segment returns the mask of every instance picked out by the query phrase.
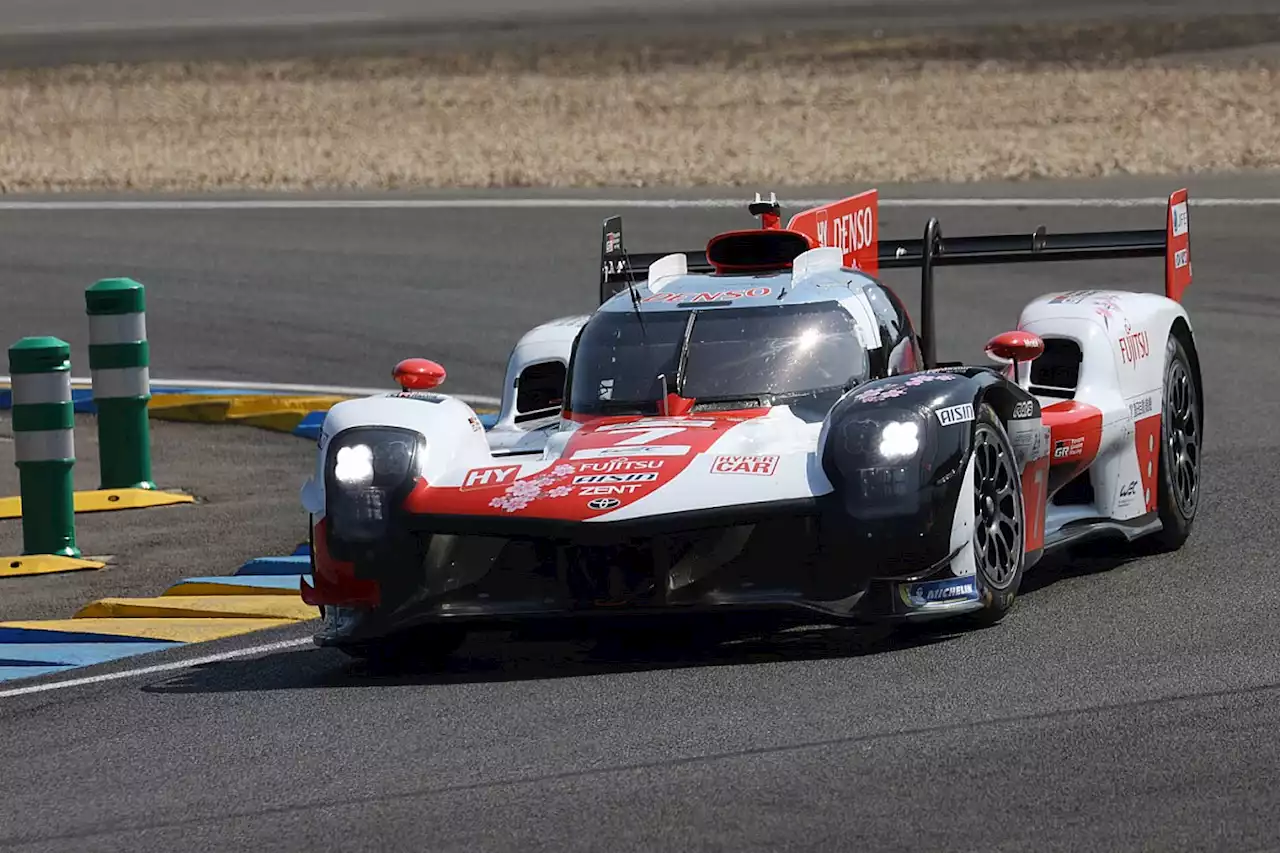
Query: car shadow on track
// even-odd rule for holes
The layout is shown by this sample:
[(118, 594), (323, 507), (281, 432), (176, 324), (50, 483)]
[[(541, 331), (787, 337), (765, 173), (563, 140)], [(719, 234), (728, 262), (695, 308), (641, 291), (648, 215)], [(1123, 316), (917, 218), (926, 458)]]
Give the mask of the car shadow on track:
[(1060, 581), (1103, 574), (1151, 556), (1147, 551), (1134, 546), (1118, 546), (1113, 543), (1100, 543), (1095, 545), (1077, 546), (1066, 553), (1047, 556), (1026, 574), (1020, 586), (1019, 593), (1023, 596), (1032, 595)]
[[(441, 664), (377, 666), (328, 649), (303, 649), (243, 660), (222, 661), (193, 668), (142, 688), (145, 693), (190, 694), (308, 689), (346, 689), (403, 685), (436, 686), (476, 683), (501, 683), (702, 667), (736, 666), (859, 657), (892, 653), (952, 641), (969, 631), (951, 631), (936, 625), (903, 625), (890, 632), (827, 625), (807, 627), (705, 645), (633, 648), (587, 640), (530, 640), (490, 634), (477, 635)], [(1033, 595), (1062, 580), (1104, 573), (1144, 557), (1143, 553), (1100, 546), (1046, 559), (1023, 579), (1021, 595)]]
[(306, 649), (278, 653), (252, 659), (224, 661), (203, 665), (142, 687), (143, 693), (192, 694), (310, 689), (345, 689), (407, 685), (423, 686), (515, 682), (702, 667), (737, 666), (821, 659), (850, 658), (895, 652), (946, 641), (948, 634), (905, 626), (889, 636), (857, 629), (831, 626), (815, 626), (771, 635), (722, 642), (707, 647), (627, 650), (586, 640), (532, 641), (495, 635), (476, 635), (444, 662), (435, 665), (383, 667), (352, 659), (330, 649)]

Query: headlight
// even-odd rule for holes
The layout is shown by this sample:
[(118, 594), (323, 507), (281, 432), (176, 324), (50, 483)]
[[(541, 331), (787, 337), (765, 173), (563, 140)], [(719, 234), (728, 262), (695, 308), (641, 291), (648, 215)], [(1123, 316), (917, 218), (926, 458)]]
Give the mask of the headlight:
[(919, 449), (919, 425), (913, 421), (887, 423), (882, 429), (878, 446), (879, 453), (886, 459), (895, 459), (915, 455)]
[(389, 439), (375, 446), (372, 455), (372, 471), (381, 479), (404, 479), (417, 455), (420, 467), (425, 455), (425, 442), (405, 439)]
[(371, 484), (374, 476), (373, 451), (368, 445), (358, 444), (351, 446), (343, 446), (338, 449), (335, 457), (334, 476), (344, 486), (362, 487)]
[(410, 488), (424, 465), (428, 449), (426, 441), (416, 432), (390, 427), (362, 427), (345, 431), (336, 436), (330, 444), (328, 461), (327, 513), (331, 519), (331, 531), (338, 539), (354, 542), (369, 542), (384, 535), (394, 508)]

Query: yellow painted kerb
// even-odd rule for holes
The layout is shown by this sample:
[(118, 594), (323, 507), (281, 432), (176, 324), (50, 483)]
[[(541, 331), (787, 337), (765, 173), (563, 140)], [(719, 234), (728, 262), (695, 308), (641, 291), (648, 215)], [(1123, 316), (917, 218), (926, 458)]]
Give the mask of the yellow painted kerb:
[(150, 598), (105, 598), (88, 604), (75, 614), (75, 618), (96, 618), (109, 617), (142, 618), (191, 617), (214, 618), (260, 618), (302, 620), (319, 618), (318, 609), (308, 605), (298, 597), (290, 595), (217, 595), (213, 596), (166, 596)]
[(299, 596), (299, 589), (293, 589), (273, 587), (256, 587), (244, 584), (219, 583), (212, 581), (198, 581), (196, 582), (179, 582), (167, 589), (162, 597), (187, 596), (215, 596), (224, 597), (229, 595), (244, 596)]
[(344, 396), (322, 395), (233, 395), (160, 394), (153, 397), (149, 404), (149, 415), (155, 419), (203, 423), (233, 423), (253, 426), (283, 432), (290, 432), (312, 411), (326, 411), (334, 405), (349, 398)]
[(51, 620), (0, 622), (0, 629), (13, 628), (141, 638), (151, 640), (189, 643), (210, 641), (247, 633), (295, 624), (297, 620), (260, 618), (179, 618), (86, 618)]
[(106, 565), (101, 562), (51, 555), (28, 555), (15, 557), (0, 557), (0, 578), (28, 576), (101, 569)]
[[(74, 493), (74, 507), (76, 513), (111, 511), (150, 508), (195, 502), (193, 496), (178, 493), (153, 490), (128, 488), (120, 489), (82, 491)], [(21, 518), (21, 497), (0, 498), (0, 519)]]

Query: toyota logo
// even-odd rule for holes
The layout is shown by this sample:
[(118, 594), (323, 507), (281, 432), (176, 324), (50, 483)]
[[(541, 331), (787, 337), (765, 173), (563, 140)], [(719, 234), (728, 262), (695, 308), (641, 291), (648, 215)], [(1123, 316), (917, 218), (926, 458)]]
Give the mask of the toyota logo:
[(614, 508), (620, 505), (621, 501), (615, 498), (598, 498), (589, 501), (587, 505), (589, 509), (596, 510), (606, 510)]

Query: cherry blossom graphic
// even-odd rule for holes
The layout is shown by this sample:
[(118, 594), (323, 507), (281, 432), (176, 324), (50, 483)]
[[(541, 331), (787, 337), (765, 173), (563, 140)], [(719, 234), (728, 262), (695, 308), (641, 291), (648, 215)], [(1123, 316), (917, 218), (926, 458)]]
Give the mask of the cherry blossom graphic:
[(876, 402), (901, 396), (906, 394), (906, 387), (896, 385), (881, 388), (871, 389), (858, 393), (854, 399), (859, 402)]
[(945, 372), (915, 374), (889, 385), (862, 391), (854, 395), (854, 400), (858, 402), (877, 402), (902, 396), (907, 393), (908, 387), (918, 387), (930, 382), (947, 381), (953, 381), (960, 378), (957, 374)]
[(1121, 308), (1118, 303), (1115, 297), (1109, 296), (1094, 298), (1092, 302), (1096, 314), (1103, 317), (1108, 329), (1110, 325), (1110, 319), (1114, 318), (1116, 314), (1121, 312)]
[(958, 378), (957, 374), (949, 373), (921, 373), (908, 378), (903, 384), (907, 386), (920, 386), (932, 381), (952, 381)]
[(556, 498), (564, 497), (574, 492), (571, 487), (559, 483), (563, 478), (573, 474), (576, 470), (573, 465), (559, 464), (535, 477), (516, 481), (506, 489), (503, 495), (493, 498), (488, 505), (511, 514), (523, 509), (536, 500), (547, 497)]

